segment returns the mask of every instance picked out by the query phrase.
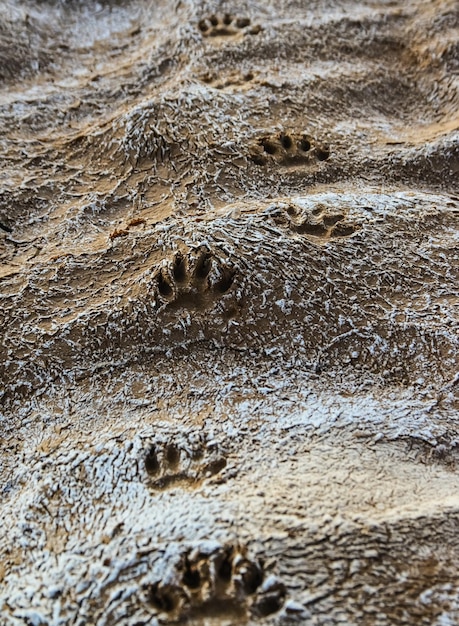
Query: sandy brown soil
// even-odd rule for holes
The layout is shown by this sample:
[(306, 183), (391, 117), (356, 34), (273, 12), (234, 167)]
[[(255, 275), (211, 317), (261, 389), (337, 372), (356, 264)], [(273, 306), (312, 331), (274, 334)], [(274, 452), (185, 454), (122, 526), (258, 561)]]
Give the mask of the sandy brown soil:
[(204, 1), (194, 0), (2, 0), (0, 16), (0, 316), (1, 434), (0, 625), (212, 625), (263, 624), (452, 626), (459, 624), (458, 317), (459, 275), (459, 8), (456, 0), (312, 0)]

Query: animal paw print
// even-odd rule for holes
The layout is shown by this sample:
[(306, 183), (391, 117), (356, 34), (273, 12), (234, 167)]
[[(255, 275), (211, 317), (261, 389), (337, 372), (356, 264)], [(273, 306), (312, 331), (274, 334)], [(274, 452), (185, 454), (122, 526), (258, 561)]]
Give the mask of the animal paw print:
[(328, 159), (330, 155), (330, 151), (328, 146), (319, 144), (310, 136), (306, 134), (302, 134), (281, 132), (277, 134), (261, 136), (250, 150), (250, 157), (257, 165), (264, 165), (270, 162), (274, 162), (280, 165), (287, 165), (311, 163), (318, 161), (323, 161)]
[(343, 212), (330, 210), (325, 207), (318, 207), (309, 212), (302, 212), (296, 207), (292, 205), (285, 209), (277, 207), (274, 211), (270, 211), (270, 215), (275, 222), (279, 225), (284, 226), (300, 234), (312, 236), (315, 238), (327, 241), (333, 239), (352, 236), (357, 230), (357, 226), (350, 222), (346, 221), (346, 216)]
[(255, 77), (254, 73), (250, 71), (244, 74), (235, 71), (230, 73), (225, 77), (220, 77), (214, 74), (209, 73), (202, 76), (201, 79), (204, 83), (208, 84), (217, 89), (224, 89), (230, 87), (242, 87), (246, 86), (253, 81)]
[(285, 586), (272, 576), (265, 580), (265, 574), (262, 561), (249, 558), (246, 548), (229, 544), (221, 546), (209, 542), (187, 551), (182, 556), (172, 576), (168, 576), (167, 581), (158, 581), (147, 587), (147, 600), (168, 622), (195, 620), (211, 615), (216, 618), (230, 615), (239, 623), (245, 621), (250, 613), (254, 617), (265, 617), (279, 611), (283, 606), (286, 593)]
[(158, 296), (163, 303), (174, 303), (178, 306), (193, 308), (204, 308), (211, 305), (214, 300), (230, 291), (233, 285), (236, 271), (215, 257), (211, 250), (206, 247), (202, 247), (185, 256), (182, 252), (177, 252), (173, 260), (165, 264), (155, 276)]
[(203, 37), (233, 37), (242, 33), (257, 34), (261, 31), (261, 27), (259, 25), (251, 26), (251, 21), (248, 17), (242, 18), (237, 18), (227, 13), (222, 16), (210, 15), (212, 16), (201, 19), (198, 24), (198, 27)]
[(149, 477), (149, 486), (156, 490), (164, 490), (179, 484), (184, 485), (199, 486), (203, 480), (215, 477), (223, 471), (227, 464), (226, 459), (215, 442), (207, 443), (203, 439), (190, 448), (188, 443), (182, 444), (172, 441), (152, 445), (145, 456), (145, 469)]

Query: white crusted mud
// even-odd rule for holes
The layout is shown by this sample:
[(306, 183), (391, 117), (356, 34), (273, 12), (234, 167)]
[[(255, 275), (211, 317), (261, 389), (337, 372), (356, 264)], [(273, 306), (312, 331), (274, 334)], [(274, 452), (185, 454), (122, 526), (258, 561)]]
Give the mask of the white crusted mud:
[[(14, 287), (19, 277), (4, 278), (6, 306), (16, 311), (3, 345), (3, 377), (6, 391), (26, 393), (44, 387), (48, 376), (62, 380), (67, 376), (83, 375), (89, 363), (138, 361), (180, 347), (192, 351), (195, 343), (240, 350), (275, 351), (286, 359), (293, 353), (312, 371), (349, 367), (408, 385), (421, 378), (443, 385), (454, 380), (458, 345), (458, 322), (453, 302), (458, 296), (459, 275), (454, 224), (459, 216), (459, 204), (451, 200), (439, 210), (440, 196), (397, 193), (390, 196), (369, 193), (364, 195), (330, 193), (226, 207), (226, 214), (198, 222), (190, 218), (166, 220), (158, 226), (109, 240), (103, 254), (71, 256), (48, 269), (38, 261), (19, 279), (28, 281), (19, 292)], [(29, 322), (31, 303), (41, 300), (39, 309)], [(91, 274), (105, 277), (103, 282), (91, 280)]]
[(17, 626), (307, 624), (314, 626), (447, 626), (459, 623), (458, 329), (459, 276), (458, 13), (455, 1), (318, 1), (135, 0), (5, 0), (0, 13), (0, 439), (2, 450), (0, 469), (0, 626)]

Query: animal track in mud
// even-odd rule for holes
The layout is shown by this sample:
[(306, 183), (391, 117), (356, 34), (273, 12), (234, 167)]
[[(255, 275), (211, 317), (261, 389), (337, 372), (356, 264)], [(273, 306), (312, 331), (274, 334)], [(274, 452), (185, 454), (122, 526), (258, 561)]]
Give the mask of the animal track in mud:
[(258, 138), (256, 142), (250, 147), (250, 157), (257, 165), (264, 165), (270, 162), (274, 162), (280, 165), (289, 165), (313, 163), (317, 161), (324, 161), (328, 159), (330, 155), (330, 150), (328, 146), (324, 144), (320, 144), (312, 137), (304, 133), (303, 134), (282, 132), (275, 134), (262, 136)]
[(242, 33), (257, 34), (261, 31), (261, 27), (258, 25), (252, 26), (250, 18), (246, 17), (238, 18), (227, 13), (222, 16), (212, 15), (199, 20), (198, 27), (203, 37), (233, 37)]
[(241, 87), (246, 86), (254, 81), (255, 76), (253, 72), (250, 71), (244, 74), (234, 71), (223, 77), (217, 76), (216, 74), (208, 73), (202, 76), (201, 79), (204, 83), (208, 84), (213, 87), (221, 90), (230, 87)]
[(149, 477), (149, 486), (156, 490), (164, 490), (178, 484), (199, 486), (203, 480), (212, 478), (223, 472), (228, 462), (216, 443), (207, 443), (201, 439), (196, 445), (183, 444), (173, 441), (151, 445), (145, 457), (145, 469)]
[(266, 579), (263, 563), (257, 559), (249, 558), (246, 548), (229, 544), (222, 545), (206, 544), (184, 552), (172, 576), (168, 576), (167, 581), (158, 581), (147, 587), (147, 600), (168, 622), (185, 621), (207, 617), (229, 617), (238, 622), (247, 620), (248, 614), (261, 618), (278, 612), (284, 604), (286, 593), (285, 586), (272, 575)]
[(155, 276), (158, 294), (162, 302), (190, 308), (204, 308), (211, 305), (215, 299), (221, 297), (232, 289), (236, 273), (235, 269), (216, 258), (212, 251), (204, 246), (185, 255), (181, 252), (177, 252), (172, 261), (165, 264)]
[(296, 207), (291, 205), (285, 209), (280, 207), (270, 211), (270, 215), (276, 224), (286, 227), (293, 231), (303, 235), (309, 235), (327, 241), (331, 239), (344, 238), (351, 236), (358, 230), (358, 226), (352, 222), (347, 221), (345, 213), (338, 211), (332, 211), (324, 207), (318, 207), (311, 212), (303, 213)]

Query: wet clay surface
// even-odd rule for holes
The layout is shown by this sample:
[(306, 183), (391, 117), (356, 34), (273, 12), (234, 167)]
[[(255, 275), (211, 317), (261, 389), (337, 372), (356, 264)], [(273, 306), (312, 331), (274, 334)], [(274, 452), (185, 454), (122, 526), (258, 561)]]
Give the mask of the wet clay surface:
[(453, 625), (459, 622), (458, 325), (459, 267), (459, 9), (454, 1), (280, 2), (25, 0), (4, 3), (0, 20), (0, 313), (1, 437), (0, 625), (256, 624)]

